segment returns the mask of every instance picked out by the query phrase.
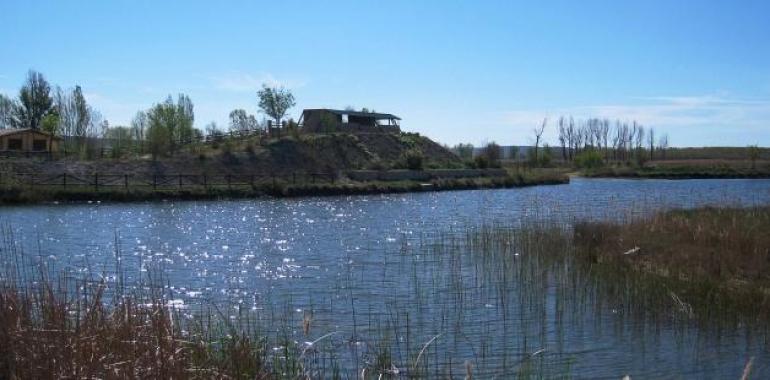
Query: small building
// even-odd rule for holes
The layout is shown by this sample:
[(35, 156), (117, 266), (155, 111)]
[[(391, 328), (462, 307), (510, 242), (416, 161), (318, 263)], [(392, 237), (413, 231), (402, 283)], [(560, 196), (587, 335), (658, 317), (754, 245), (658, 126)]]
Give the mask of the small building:
[(299, 121), (303, 131), (313, 133), (354, 132), (375, 133), (396, 132), (400, 132), (400, 118), (392, 114), (346, 110), (322, 109), (304, 109)]
[(16, 155), (45, 154), (58, 152), (62, 139), (49, 133), (37, 129), (27, 128), (21, 129), (8, 129), (0, 130), (0, 154), (5, 156)]

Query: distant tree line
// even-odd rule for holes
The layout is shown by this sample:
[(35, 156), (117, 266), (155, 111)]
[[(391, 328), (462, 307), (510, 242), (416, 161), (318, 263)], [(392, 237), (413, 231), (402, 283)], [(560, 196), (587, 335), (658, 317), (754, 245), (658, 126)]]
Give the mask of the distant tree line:
[(668, 135), (663, 133), (657, 140), (654, 128), (646, 128), (636, 121), (626, 122), (617, 121), (611, 122), (607, 119), (591, 118), (576, 123), (573, 117), (562, 117), (557, 120), (558, 138), (564, 161), (573, 161), (580, 153), (588, 150), (598, 152), (605, 161), (635, 162), (639, 163), (657, 158), (664, 159), (669, 146)]
[(93, 138), (97, 137), (100, 130), (106, 128), (108, 122), (102, 119), (101, 115), (87, 103), (81, 87), (77, 85), (71, 89), (63, 89), (57, 85), (53, 90), (49, 83), (42, 74), (31, 70), (20, 89), (17, 98), (12, 98), (0, 93), (0, 129), (19, 128), (38, 129), (64, 138), (63, 151), (86, 156), (93, 155)]
[[(544, 135), (549, 123), (546, 118), (532, 130), (532, 147), (526, 151), (526, 163), (531, 166), (549, 166), (553, 158), (552, 154), (559, 152), (563, 162), (573, 163), (577, 166), (596, 166), (611, 162), (619, 162), (640, 164), (648, 160), (665, 159), (669, 146), (668, 134), (656, 135), (654, 128), (646, 128), (636, 121), (626, 122), (617, 121), (611, 122), (607, 119), (593, 118), (578, 122), (571, 116), (566, 117), (562, 116), (556, 121), (557, 135), (560, 148), (553, 149), (544, 140)], [(456, 154), (470, 165), (478, 167), (496, 166), (503, 157), (502, 148), (494, 142), (487, 144), (474, 155), (474, 146), (470, 144), (456, 144), (452, 149)], [(507, 157), (518, 161), (518, 150), (513, 146)]]
[[(205, 136), (217, 139), (227, 133), (214, 122), (208, 123), (203, 131), (195, 128), (194, 106), (190, 97), (180, 93), (175, 100), (169, 95), (164, 101), (136, 113), (129, 126), (113, 126), (97, 111), (87, 103), (82, 88), (78, 85), (71, 89), (53, 88), (41, 73), (30, 70), (16, 98), (0, 94), (0, 129), (25, 128), (38, 129), (63, 138), (64, 142), (62, 149), (65, 155), (76, 155), (85, 158), (95, 157), (106, 145), (114, 158), (130, 154), (150, 154), (154, 157), (174, 154), (193, 142), (204, 140)], [(258, 108), (275, 122), (275, 127), (279, 129), (288, 110), (295, 105), (294, 95), (287, 88), (264, 86), (257, 92)], [(253, 115), (242, 109), (236, 109), (229, 113), (229, 132), (234, 133), (262, 133), (269, 123), (263, 118), (261, 122)]]

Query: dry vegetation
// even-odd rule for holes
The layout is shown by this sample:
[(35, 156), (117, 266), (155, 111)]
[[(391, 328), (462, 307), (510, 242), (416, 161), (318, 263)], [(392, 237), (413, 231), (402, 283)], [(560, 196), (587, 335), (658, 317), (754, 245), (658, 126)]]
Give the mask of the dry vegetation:
[(676, 294), (678, 299), (686, 299), (694, 314), (704, 317), (722, 314), (732, 314), (756, 321), (766, 320), (770, 315), (770, 236), (770, 207), (746, 209), (727, 209), (709, 208), (686, 211), (674, 211), (657, 214), (647, 219), (624, 224), (602, 223), (585, 223), (576, 225), (574, 239), (578, 254), (589, 262), (610, 268), (619, 276), (629, 275), (645, 277)]

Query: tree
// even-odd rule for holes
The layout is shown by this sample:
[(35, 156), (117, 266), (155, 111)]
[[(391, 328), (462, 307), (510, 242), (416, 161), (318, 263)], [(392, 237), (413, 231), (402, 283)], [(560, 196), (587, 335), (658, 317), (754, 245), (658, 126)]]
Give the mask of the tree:
[(112, 158), (118, 158), (130, 153), (133, 147), (135, 134), (132, 127), (117, 126), (115, 127), (107, 127), (103, 132), (103, 137), (110, 142)]
[(538, 127), (534, 128), (533, 131), (535, 136), (534, 155), (534, 161), (536, 164), (539, 160), (538, 148), (547, 123), (547, 118), (544, 118), (542, 124)]
[(651, 162), (654, 158), (654, 150), (655, 136), (654, 129), (650, 128), (647, 135), (648, 144), (649, 152), (649, 158)]
[(668, 136), (669, 135), (665, 134), (659, 139), (658, 146), (658, 151), (662, 153), (662, 157), (665, 161), (666, 157), (666, 154), (669, 142), (668, 140)]
[(18, 108), (18, 118), (22, 126), (26, 128), (38, 129), (43, 118), (51, 109), (53, 105), (53, 100), (50, 95), (50, 86), (41, 73), (30, 70), (25, 83), (21, 88), (19, 94), (19, 98), (21, 107)]
[(74, 112), (74, 136), (76, 136), (81, 143), (81, 147), (83, 145), (85, 140), (89, 134), (89, 129), (92, 125), (92, 110), (88, 105), (83, 94), (80, 86), (76, 86), (72, 94), (72, 100)]
[(0, 129), (18, 128), (19, 123), (18, 118), (18, 108), (19, 106), (16, 101), (0, 93)]
[(472, 144), (463, 144), (461, 143), (456, 145), (453, 149), (456, 154), (462, 159), (466, 161), (468, 161), (472, 160), (474, 148)]
[(221, 137), (223, 134), (223, 132), (214, 121), (212, 121), (206, 125), (205, 130), (206, 135), (211, 136), (215, 138)]
[(138, 111), (135, 115), (131, 122), (130, 131), (131, 129), (132, 138), (136, 143), (137, 150), (142, 154), (144, 153), (144, 143), (146, 136), (145, 135), (148, 123), (147, 118), (147, 114), (143, 111)]
[(756, 169), (756, 162), (760, 155), (760, 150), (758, 146), (756, 145), (750, 145), (748, 148), (748, 152), (749, 158), (751, 162), (751, 169), (754, 170)]
[(277, 125), (280, 125), (281, 120), (289, 109), (295, 105), (294, 95), (288, 90), (282, 87), (278, 88), (274, 87), (269, 87), (265, 84), (263, 84), (262, 90), (258, 91), (259, 105), (260, 109), (275, 120)]
[(231, 111), (229, 115), (230, 121), (230, 130), (235, 131), (244, 131), (242, 132), (258, 130), (259, 126), (259, 123), (253, 115), (248, 114), (245, 110), (241, 109), (236, 109)]
[(567, 161), (568, 157), (567, 156), (567, 149), (566, 145), (567, 143), (567, 128), (565, 119), (562, 115), (558, 121), (557, 126), (558, 124), (558, 139), (561, 145), (562, 157), (563, 161)]
[(197, 135), (193, 127), (194, 119), (193, 105), (189, 97), (181, 93), (175, 105), (173, 98), (169, 95), (165, 101), (154, 105), (151, 109), (146, 112), (146, 118), (147, 124), (145, 133), (148, 147), (154, 158), (156, 158), (160, 155), (172, 154), (176, 152), (181, 144), (191, 142)]
[(500, 167), (500, 161), (502, 157), (502, 150), (501, 146), (494, 142), (490, 142), (484, 147), (481, 155), (486, 158), (489, 167)]
[(46, 132), (52, 135), (59, 135), (59, 116), (57, 112), (49, 112), (41, 121), (41, 129)]

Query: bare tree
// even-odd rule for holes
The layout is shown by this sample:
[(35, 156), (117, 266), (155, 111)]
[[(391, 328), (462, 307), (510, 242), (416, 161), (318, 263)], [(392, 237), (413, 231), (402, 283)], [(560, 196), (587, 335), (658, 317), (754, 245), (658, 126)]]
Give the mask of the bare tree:
[(15, 128), (20, 124), (17, 118), (18, 114), (18, 105), (16, 101), (0, 93), (0, 129), (4, 129)]
[(604, 148), (604, 159), (607, 160), (609, 159), (608, 154), (608, 144), (610, 128), (610, 121), (607, 119), (603, 119), (601, 126), (601, 135), (602, 141)]
[(655, 133), (653, 128), (649, 128), (647, 138), (649, 153), (649, 157), (650, 161), (654, 160), (654, 149), (655, 137)]
[(534, 155), (534, 161), (537, 163), (539, 159), (538, 149), (547, 123), (547, 118), (544, 118), (542, 124), (538, 127), (534, 128), (533, 131), (535, 136)]
[(664, 133), (659, 140), (658, 145), (658, 150), (662, 155), (662, 159), (666, 160), (666, 155), (669, 144), (668, 135)]
[(564, 117), (562, 115), (558, 121), (557, 126), (558, 124), (558, 139), (560, 143), (562, 151), (562, 158), (565, 162), (568, 159), (567, 154), (567, 150), (566, 146), (567, 140), (567, 129)]
[(236, 109), (231, 111), (229, 115), (230, 121), (230, 130), (235, 131), (241, 131), (243, 132), (257, 130), (259, 127), (258, 123), (256, 119), (253, 115), (248, 114), (245, 110), (241, 109)]
[(756, 169), (756, 161), (759, 159), (760, 155), (760, 150), (758, 146), (756, 145), (750, 145), (748, 148), (748, 152), (749, 158), (751, 162), (751, 169), (754, 170)]

